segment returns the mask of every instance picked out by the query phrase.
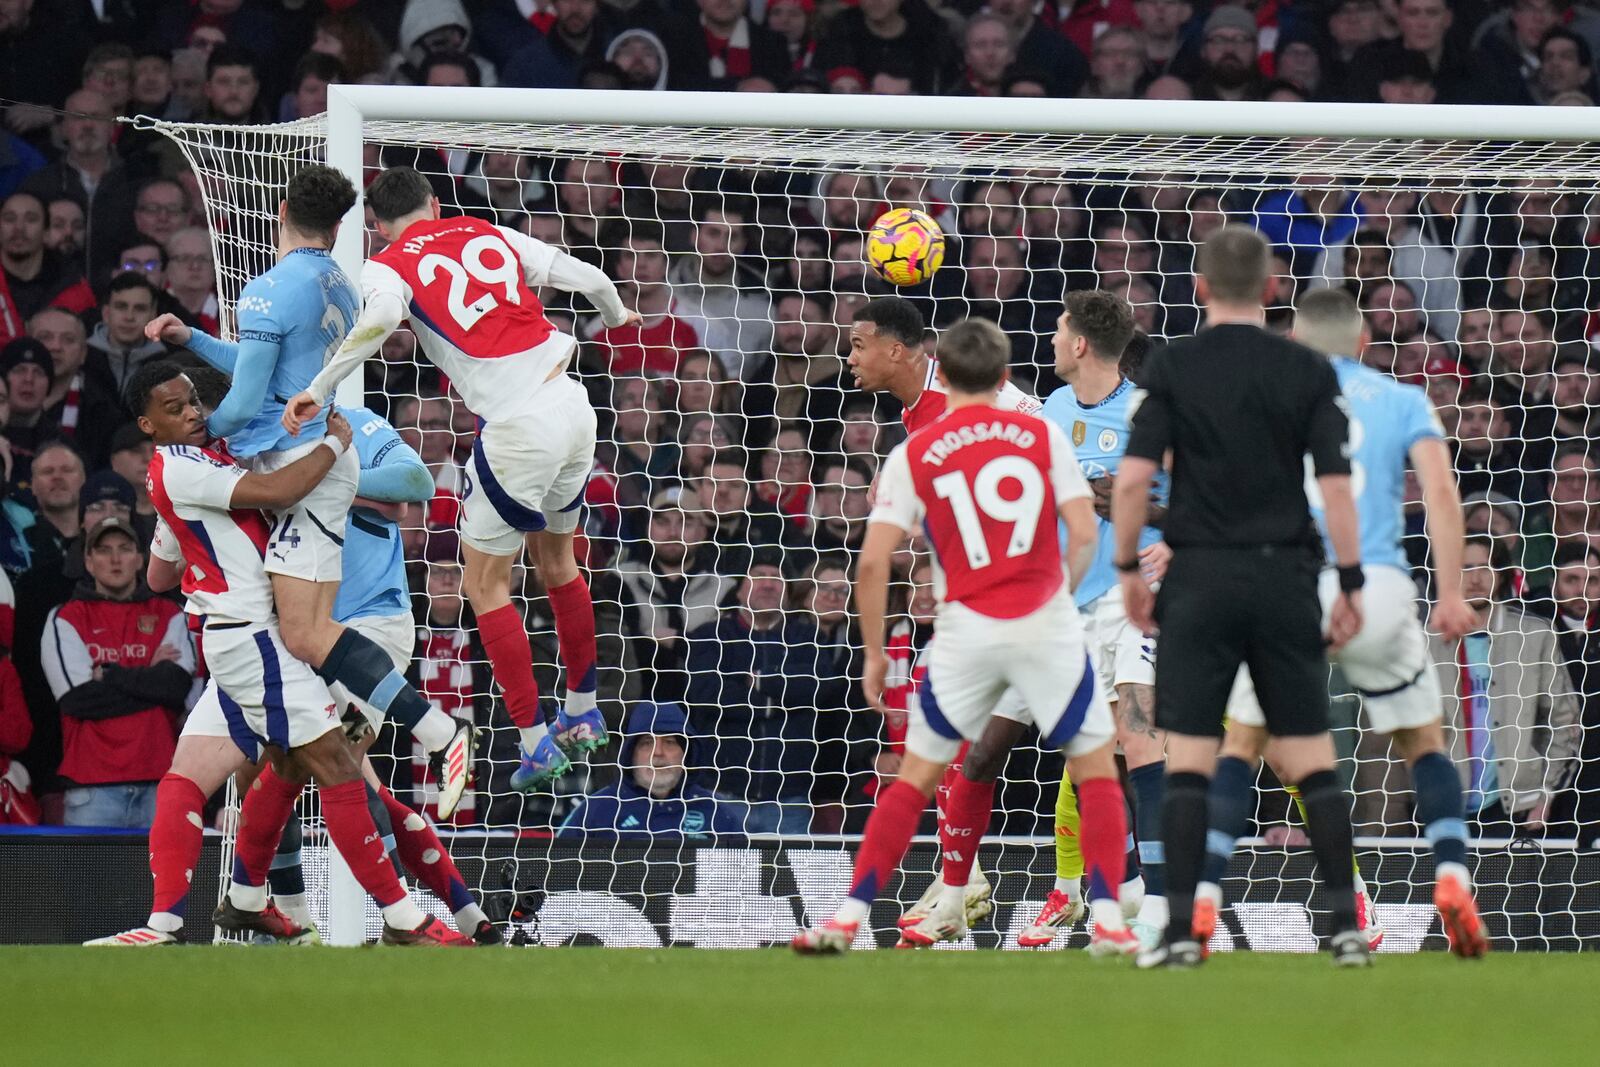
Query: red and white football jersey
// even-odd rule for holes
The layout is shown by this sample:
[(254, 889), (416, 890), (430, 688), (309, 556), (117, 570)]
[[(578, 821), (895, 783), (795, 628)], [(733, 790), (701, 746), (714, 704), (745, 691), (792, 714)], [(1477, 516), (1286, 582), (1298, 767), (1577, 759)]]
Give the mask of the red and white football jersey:
[(934, 551), (935, 585), (941, 604), (958, 603), (990, 618), (1013, 619), (1033, 613), (1056, 595), (1066, 578), (1057, 532), (1058, 512), (1062, 502), (1091, 494), (1066, 435), (1052, 423), (1031, 414), (977, 405), (958, 409), (913, 434), (890, 454), (879, 480), (875, 507), (868, 521), (889, 523), (911, 534), (925, 529)]
[[(923, 392), (914, 403), (905, 407), (902, 414), (903, 424), (909, 432), (915, 432), (925, 427), (943, 415), (946, 409), (947, 397), (937, 378), (937, 361), (930, 358)], [(1042, 410), (1042, 403), (1007, 381), (1000, 390), (997, 399), (997, 407), (1003, 410), (1035, 414)]]
[(446, 374), (470, 410), (487, 421), (502, 421), (517, 415), (550, 374), (569, 359), (576, 341), (556, 331), (528, 280), (545, 285), (559, 250), (516, 231), (471, 217), (461, 216), (413, 223), (399, 239), (367, 261), (360, 275), (364, 301), (384, 293), (400, 298), (424, 354)]
[(186, 446), (164, 446), (157, 448), (147, 473), (147, 489), (160, 519), (150, 551), (167, 562), (186, 564), (181, 582), (189, 613), (239, 621), (266, 622), (273, 618), (273, 590), (263, 566), (271, 527), (261, 510), (230, 507), (235, 484), (248, 473), (224, 451)]

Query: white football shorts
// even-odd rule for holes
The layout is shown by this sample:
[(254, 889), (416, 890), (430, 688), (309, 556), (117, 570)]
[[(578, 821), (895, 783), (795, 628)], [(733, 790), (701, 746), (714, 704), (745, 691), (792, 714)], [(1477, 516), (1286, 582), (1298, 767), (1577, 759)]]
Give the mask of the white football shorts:
[(1116, 585), (1089, 605), (1084, 615), (1084, 625), (1091, 657), (1095, 664), (1099, 683), (1109, 702), (1117, 699), (1116, 687), (1125, 684), (1154, 686), (1155, 637), (1145, 635), (1128, 621), (1120, 585)]
[(573, 532), (578, 524), (584, 491), (594, 466), (597, 420), (584, 389), (573, 377), (563, 374), (541, 386), (532, 401), (532, 409), (514, 421), (489, 423), (480, 428), (471, 459), (466, 466), (460, 532), (464, 541), (479, 551), (498, 556), (516, 555), (521, 549), (524, 533), (546, 530), (557, 533)]
[(285, 751), (308, 744), (341, 725), (337, 705), (325, 683), (306, 664), (288, 655), (275, 621), (267, 624), (210, 623), (202, 637), (203, 654), (211, 677), (181, 730), (184, 736), (230, 737), (251, 761), (260, 758), (262, 745), (271, 744)]
[[(345, 528), (355, 498), (360, 469), (359, 460), (352, 445), (335, 463), (323, 480), (294, 506), (275, 516), (264, 560), (264, 568), (270, 574), (279, 574), (314, 582), (338, 582), (342, 575), (342, 553)], [(290, 464), (322, 445), (321, 440), (284, 451), (264, 452), (245, 462), (256, 473), (270, 473)]]
[[(1417, 615), (1417, 589), (1407, 573), (1389, 566), (1367, 567), (1362, 599), (1364, 621), (1361, 631), (1332, 658), (1360, 695), (1371, 727), (1382, 734), (1422, 726), (1441, 718), (1441, 697), (1437, 678), (1429, 659), (1426, 635)], [(1241, 667), (1228, 701), (1228, 718), (1248, 726), (1264, 726), (1264, 718), (1247, 668)], [(1337, 571), (1327, 570), (1320, 575), (1319, 590), (1325, 620), (1338, 593)]]
[(928, 671), (920, 691), (920, 700), (913, 702), (907, 740), (907, 749), (926, 759), (943, 762), (953, 759), (963, 740), (977, 740), (1007, 690), (1014, 690), (1046, 746), (1061, 749), (1070, 755), (1081, 755), (1111, 741), (1115, 728), (1086, 649), (1082, 627), (1070, 594), (1065, 589), (1050, 602), (1030, 615), (1008, 620), (987, 617), (957, 603), (943, 606), (936, 624), (939, 636), (928, 655)]

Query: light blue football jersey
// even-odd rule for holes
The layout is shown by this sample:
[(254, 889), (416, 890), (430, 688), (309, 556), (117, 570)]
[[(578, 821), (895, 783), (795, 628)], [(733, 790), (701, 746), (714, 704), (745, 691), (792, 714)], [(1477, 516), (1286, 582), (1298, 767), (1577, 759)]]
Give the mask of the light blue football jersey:
[[(1331, 359), (1347, 406), (1351, 464), (1351, 486), (1358, 512), (1362, 561), (1366, 565), (1384, 565), (1410, 570), (1401, 543), (1404, 527), (1404, 481), (1410, 450), (1419, 440), (1444, 437), (1443, 429), (1424, 391), (1420, 387), (1403, 384), (1348, 357), (1336, 356)], [(1324, 533), (1327, 560), (1336, 558), (1328, 541), (1320, 493), (1315, 492), (1315, 479), (1308, 474), (1308, 496), (1317, 522)]]
[(286, 434), (280, 422), (286, 401), (309, 386), (355, 322), (360, 309), (359, 291), (328, 253), (320, 249), (299, 248), (245, 286), (237, 305), (240, 344), (252, 341), (274, 344), (279, 352), (262, 409), (242, 429), (228, 438), (229, 448), (236, 456), (247, 457), (269, 451), (279, 451), (319, 440), (326, 432), (325, 412), (306, 425), (298, 436)]
[[(331, 614), (338, 623), (361, 618), (391, 616), (410, 613), (410, 598), (399, 525), (372, 509), (356, 506), (347, 519), (342, 557), (342, 579)], [(338, 407), (352, 427), (354, 447), (363, 473), (388, 463), (411, 461), (420, 464), (420, 458), (384, 419), (365, 408)]]
[[(1082, 473), (1089, 480), (1116, 474), (1129, 439), (1130, 400), (1136, 388), (1131, 381), (1124, 378), (1113, 391), (1098, 404), (1086, 406), (1080, 403), (1070, 385), (1063, 385), (1048, 396), (1044, 403), (1042, 415), (1060, 427), (1071, 440)], [(1098, 542), (1094, 562), (1076, 590), (1075, 601), (1080, 608), (1085, 607), (1118, 585), (1118, 575), (1112, 561), (1115, 551), (1112, 523), (1097, 516)], [(1141, 549), (1160, 540), (1161, 533), (1147, 526), (1139, 537)], [(1166, 472), (1157, 472), (1156, 496), (1164, 501), (1168, 489)]]

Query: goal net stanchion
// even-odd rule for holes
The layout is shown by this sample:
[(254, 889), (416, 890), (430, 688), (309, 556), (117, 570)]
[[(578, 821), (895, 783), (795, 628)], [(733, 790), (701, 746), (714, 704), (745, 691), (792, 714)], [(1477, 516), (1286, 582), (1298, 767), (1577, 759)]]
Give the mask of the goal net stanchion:
[[(322, 159), (357, 177), (403, 162), (426, 173), (448, 213), (471, 212), (532, 233), (603, 266), (650, 315), (643, 338), (604, 333), (583, 303), (544, 291), (554, 321), (580, 338), (577, 368), (602, 416), (600, 459), (581, 530), (601, 640), (600, 699), (617, 738), (608, 751), (534, 798), (509, 790), (516, 741), (480, 652), (457, 626), (456, 546), (448, 532), (473, 423), (403, 332), (340, 395), (386, 412), (435, 470), (441, 496), (407, 516), (408, 552), (429, 609), (417, 651), (425, 692), (488, 730), (472, 796), (445, 835), (465, 876), (534, 943), (592, 938), (611, 944), (762, 944), (822, 917), (844, 893), (850, 841), (870, 809), (877, 774), (893, 773), (895, 727), (860, 707), (838, 599), (876, 465), (899, 437), (897, 401), (864, 399), (847, 368), (849, 317), (878, 287), (861, 261), (860, 235), (886, 206), (915, 206), (935, 216), (947, 235), (946, 265), (930, 284), (904, 290), (939, 330), (967, 313), (996, 318), (1013, 338), (1017, 384), (1043, 392), (1055, 386), (1049, 341), (1064, 289), (1103, 287), (1127, 295), (1142, 329), (1156, 338), (1188, 334), (1201, 321), (1192, 279), (1194, 247), (1227, 218), (1253, 222), (1271, 235), (1293, 289), (1345, 284), (1358, 294), (1376, 339), (1367, 360), (1426, 386), (1462, 452), (1463, 492), (1496, 494), (1468, 511), (1470, 527), (1491, 529), (1517, 568), (1502, 587), (1517, 603), (1536, 603), (1551, 584), (1555, 545), (1585, 527), (1584, 441), (1589, 322), (1592, 246), (1586, 215), (1600, 175), (1596, 120), (1582, 109), (910, 99), (332, 86), (327, 117), (247, 129), (162, 123), (197, 173), (212, 219), (225, 326), (241, 285), (273, 263), (271, 226), (283, 180), (301, 163)], [(1455, 755), (1517, 780), (1511, 807), (1524, 812), (1523, 788), (1559, 787), (1551, 837), (1485, 837), (1474, 849), (1482, 905), (1500, 945), (1565, 948), (1600, 934), (1600, 865), (1573, 840), (1589, 809), (1574, 804), (1581, 723), (1563, 661), (1487, 736), (1456, 730)], [(1443, 946), (1426, 894), (1431, 863), (1411, 814), (1408, 777), (1346, 695), (1335, 701), (1336, 740), (1353, 793), (1362, 866), (1395, 950)], [(688, 780), (718, 794), (681, 825), (694, 835), (740, 827), (713, 847), (647, 841), (648, 833), (547, 839), (588, 793), (613, 777), (628, 713), (644, 700), (686, 707)], [(1239, 946), (1307, 950), (1325, 918), (1291, 804), (1265, 774), (1257, 820), (1268, 836), (1243, 845), (1229, 876), (1231, 940)], [(974, 941), (1011, 946), (1050, 890), (1052, 813), (1061, 762), (1030, 737), (1005, 766), (985, 866), (996, 880), (997, 914)], [(309, 880), (317, 914), (341, 944), (375, 933), (377, 912), (330, 863)], [(743, 617), (781, 620), (777, 652), (754, 652), (728, 605), (753, 606), (773, 548), (783, 576), (779, 607)], [(534, 576), (522, 584), (541, 693), (560, 692), (552, 616)], [(426, 809), (430, 795), (405, 742), (379, 762), (403, 800)], [(897, 902), (909, 905), (937, 867), (937, 847), (921, 843), (908, 858)], [(334, 251), (352, 277), (375, 239), (356, 208)], [(1474, 675), (1440, 654), (1447, 720), (1455, 725)], [(900, 586), (907, 640), (924, 637), (926, 596)], [(1419, 579), (1426, 576), (1426, 540), (1413, 502), (1406, 538)], [(900, 577), (927, 582), (927, 567), (903, 557)], [(893, 921), (893, 901), (872, 913), (879, 929)], [(1287, 321), (1286, 295), (1268, 321)]]

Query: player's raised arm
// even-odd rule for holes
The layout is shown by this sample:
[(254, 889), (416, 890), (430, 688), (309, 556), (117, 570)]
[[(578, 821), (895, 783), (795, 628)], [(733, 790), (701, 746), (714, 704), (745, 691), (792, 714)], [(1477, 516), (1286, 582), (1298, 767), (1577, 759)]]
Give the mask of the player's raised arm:
[(1428, 621), (1449, 641), (1459, 640), (1478, 627), (1475, 618), (1462, 593), (1462, 564), (1464, 549), (1464, 522), (1461, 503), (1448, 449), (1442, 437), (1426, 437), (1413, 444), (1409, 455), (1421, 483), (1430, 551), (1434, 572), (1436, 603)]
[(238, 355), (238, 346), (191, 327), (173, 313), (164, 313), (147, 323), (144, 331), (147, 339), (188, 348), (212, 366), (227, 373), (233, 373)]
[(910, 533), (918, 528), (923, 512), (914, 487), (905, 442), (892, 451), (879, 473), (877, 498), (869, 518), (858, 567), (856, 595), (865, 657), (863, 692), (871, 706), (881, 713), (885, 711), (882, 698), (887, 675), (886, 630), (887, 599), (892, 556)]
[(269, 473), (247, 473), (235, 482), (230, 499), (233, 508), (262, 508), (272, 510), (282, 510), (296, 503), (316, 486), (351, 445), (352, 437), (348, 421), (335, 410), (328, 417), (328, 435), (324, 438), (323, 445), (282, 468)]
[(381, 504), (423, 503), (431, 499), (436, 490), (433, 477), (420, 457), (387, 422), (365, 409), (353, 409), (348, 412), (341, 408), (337, 411), (349, 419), (353, 434), (360, 434), (364, 442), (357, 445), (358, 451), (364, 458), (357, 485), (358, 498)]
[(567, 292), (581, 293), (599, 311), (606, 326), (613, 328), (641, 320), (639, 315), (624, 306), (613, 281), (599, 269), (550, 245), (515, 230), (500, 225), (499, 230), (521, 262), (526, 283), (533, 288), (549, 285)]

